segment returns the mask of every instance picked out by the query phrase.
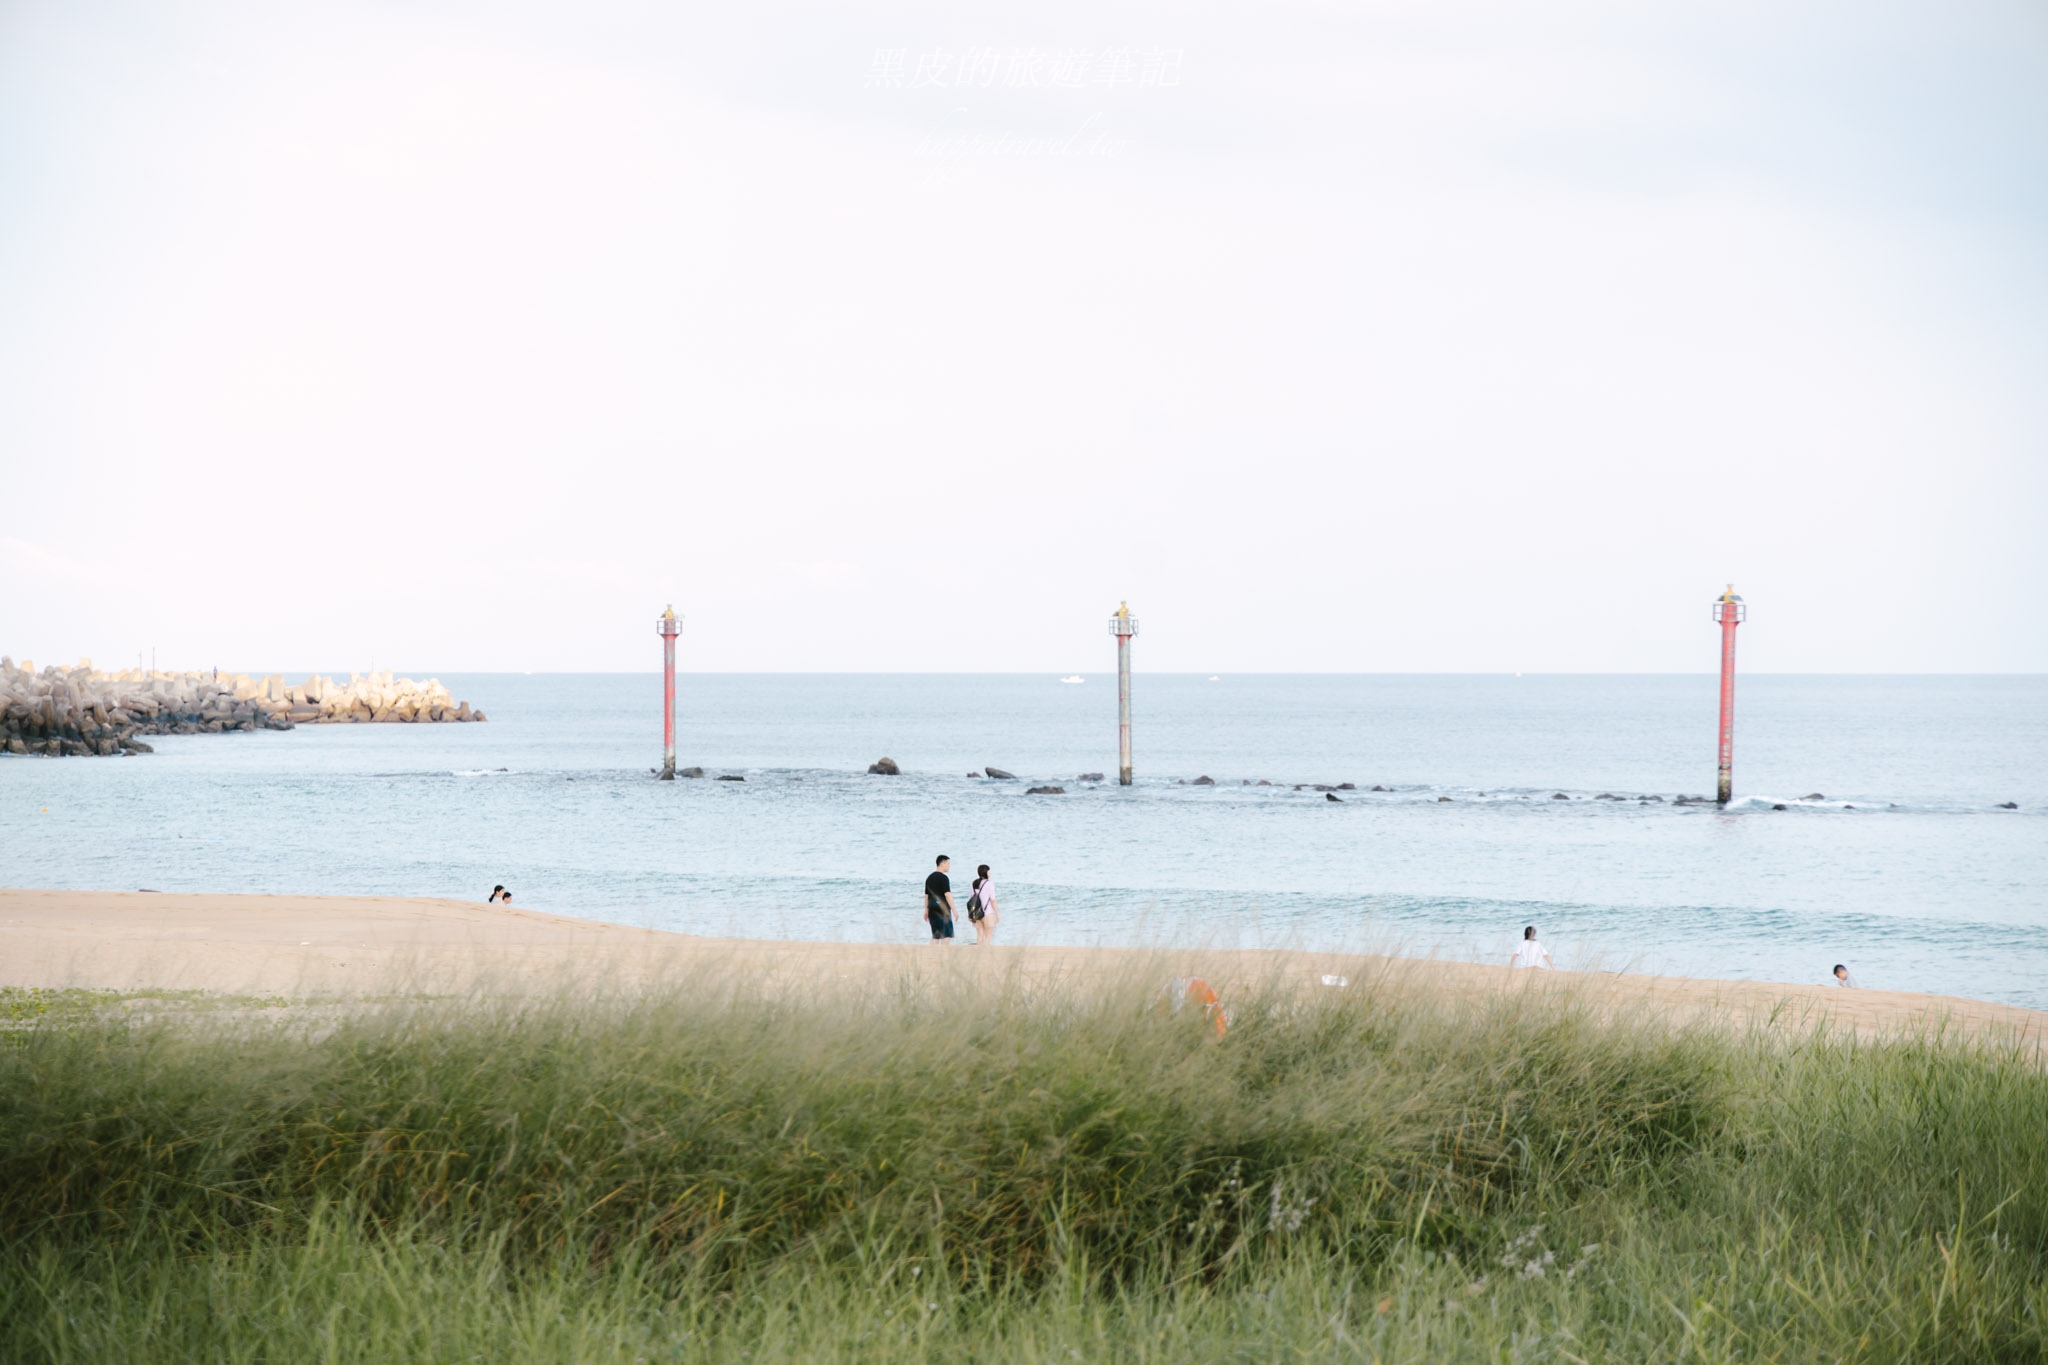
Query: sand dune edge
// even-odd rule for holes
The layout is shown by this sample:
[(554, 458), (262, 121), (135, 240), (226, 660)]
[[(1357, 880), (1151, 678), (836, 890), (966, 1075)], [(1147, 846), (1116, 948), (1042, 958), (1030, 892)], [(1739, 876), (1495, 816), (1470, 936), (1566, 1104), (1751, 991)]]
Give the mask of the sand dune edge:
[(1131, 973), (1204, 975), (1224, 990), (1297, 983), (1304, 990), (1332, 989), (1325, 977), (1466, 998), (1511, 990), (1566, 991), (1597, 1008), (1648, 1011), (1678, 1023), (1710, 1016), (1798, 1023), (1823, 1019), (1861, 1033), (1880, 1033), (1938, 1024), (1971, 1035), (2048, 1039), (2048, 1012), (1953, 997), (1805, 985), (1605, 973), (1532, 973), (1479, 964), (1295, 950), (1033, 947), (976, 948), (697, 937), (479, 903), (430, 898), (151, 893), (0, 888), (0, 987), (186, 990), (258, 996), (335, 997), (560, 991), (635, 992), (712, 980), (759, 979), (764, 985), (868, 989), (911, 974), (970, 978), (1109, 979)]

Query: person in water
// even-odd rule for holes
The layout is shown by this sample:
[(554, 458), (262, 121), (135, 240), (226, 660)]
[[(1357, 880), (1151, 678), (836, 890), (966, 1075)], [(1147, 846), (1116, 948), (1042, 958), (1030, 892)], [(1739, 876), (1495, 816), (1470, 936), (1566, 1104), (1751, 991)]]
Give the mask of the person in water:
[(495, 885), (487, 903), (509, 903), (512, 898), (511, 893), (502, 885)]
[(1510, 966), (1519, 968), (1524, 967), (1550, 970), (1554, 968), (1550, 955), (1536, 937), (1536, 928), (1532, 925), (1525, 927), (1524, 935), (1511, 959)]
[(989, 865), (979, 865), (968, 902), (968, 915), (975, 928), (977, 947), (991, 944), (994, 931), (999, 920), (996, 900)]
[(950, 858), (942, 854), (937, 857), (935, 870), (926, 878), (924, 917), (929, 927), (932, 941), (936, 943), (952, 939), (954, 935), (954, 905), (948, 873)]
[(1860, 988), (1859, 984), (1844, 964), (1836, 963), (1832, 969), (1833, 984), (1840, 987), (1849, 988)]

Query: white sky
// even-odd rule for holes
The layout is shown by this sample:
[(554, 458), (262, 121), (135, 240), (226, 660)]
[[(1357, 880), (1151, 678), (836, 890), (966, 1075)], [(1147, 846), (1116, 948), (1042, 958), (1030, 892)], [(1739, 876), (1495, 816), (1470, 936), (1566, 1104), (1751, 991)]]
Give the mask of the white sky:
[[(1729, 579), (1753, 603), (1742, 659), (1757, 671), (2048, 671), (2048, 11), (2037, 3), (1132, 5), (196, 4), (6, 2), (0, 22), (0, 651), (118, 667), (153, 647), (162, 666), (601, 670), (658, 667), (653, 618), (669, 600), (684, 614), (683, 667), (718, 670), (1101, 670), (1112, 656), (1104, 618), (1128, 597), (1144, 669), (1711, 671), (1718, 655), (1707, 603)], [(876, 52), (974, 49), (1080, 52), (1180, 53), (1174, 86), (867, 88)]]

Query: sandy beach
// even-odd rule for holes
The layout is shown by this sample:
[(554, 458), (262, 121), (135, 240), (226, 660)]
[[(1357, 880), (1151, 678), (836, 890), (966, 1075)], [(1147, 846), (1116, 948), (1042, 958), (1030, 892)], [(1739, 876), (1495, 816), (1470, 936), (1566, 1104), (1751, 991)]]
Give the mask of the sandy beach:
[(232, 995), (335, 999), (420, 994), (595, 992), (627, 993), (749, 978), (776, 989), (871, 989), (904, 978), (1107, 980), (1143, 974), (1204, 976), (1226, 993), (1277, 983), (1317, 990), (1373, 982), (1454, 998), (1512, 990), (1568, 991), (1604, 1010), (1643, 1011), (1677, 1022), (1706, 1018), (1803, 1022), (1822, 1018), (1869, 1035), (1941, 1022), (1969, 1033), (2048, 1037), (2048, 1013), (1988, 1002), (1904, 992), (1608, 973), (1530, 972), (1479, 964), (1282, 950), (1135, 949), (836, 943), (696, 937), (597, 922), (520, 908), (438, 899), (0, 889), (0, 986), (52, 988), (192, 990)]

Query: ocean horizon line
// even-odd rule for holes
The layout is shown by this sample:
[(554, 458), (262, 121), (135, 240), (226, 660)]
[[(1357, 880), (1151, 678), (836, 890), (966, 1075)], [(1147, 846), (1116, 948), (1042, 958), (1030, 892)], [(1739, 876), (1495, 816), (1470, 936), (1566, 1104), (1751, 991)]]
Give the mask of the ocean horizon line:
[[(1209, 679), (1242, 678), (1716, 678), (1714, 669), (1650, 671), (1640, 670), (1292, 670), (1132, 669), (1133, 677)], [(661, 668), (611, 669), (423, 667), (393, 664), (374, 667), (221, 667), (217, 671), (224, 676), (238, 674), (259, 677), (275, 674), (337, 677), (387, 671), (399, 676), (428, 676), (439, 673), (481, 677), (661, 677)], [(989, 670), (753, 669), (676, 669), (676, 677), (795, 677), (1052, 678), (1114, 678), (1114, 665), (1103, 667)], [(2016, 670), (1890, 671), (1871, 670), (1744, 670), (1739, 678), (1950, 679), (1979, 678), (2048, 679), (2048, 672)], [(197, 669), (160, 665), (154, 671), (166, 673), (213, 672), (214, 664)], [(99, 669), (112, 674), (124, 669)]]

